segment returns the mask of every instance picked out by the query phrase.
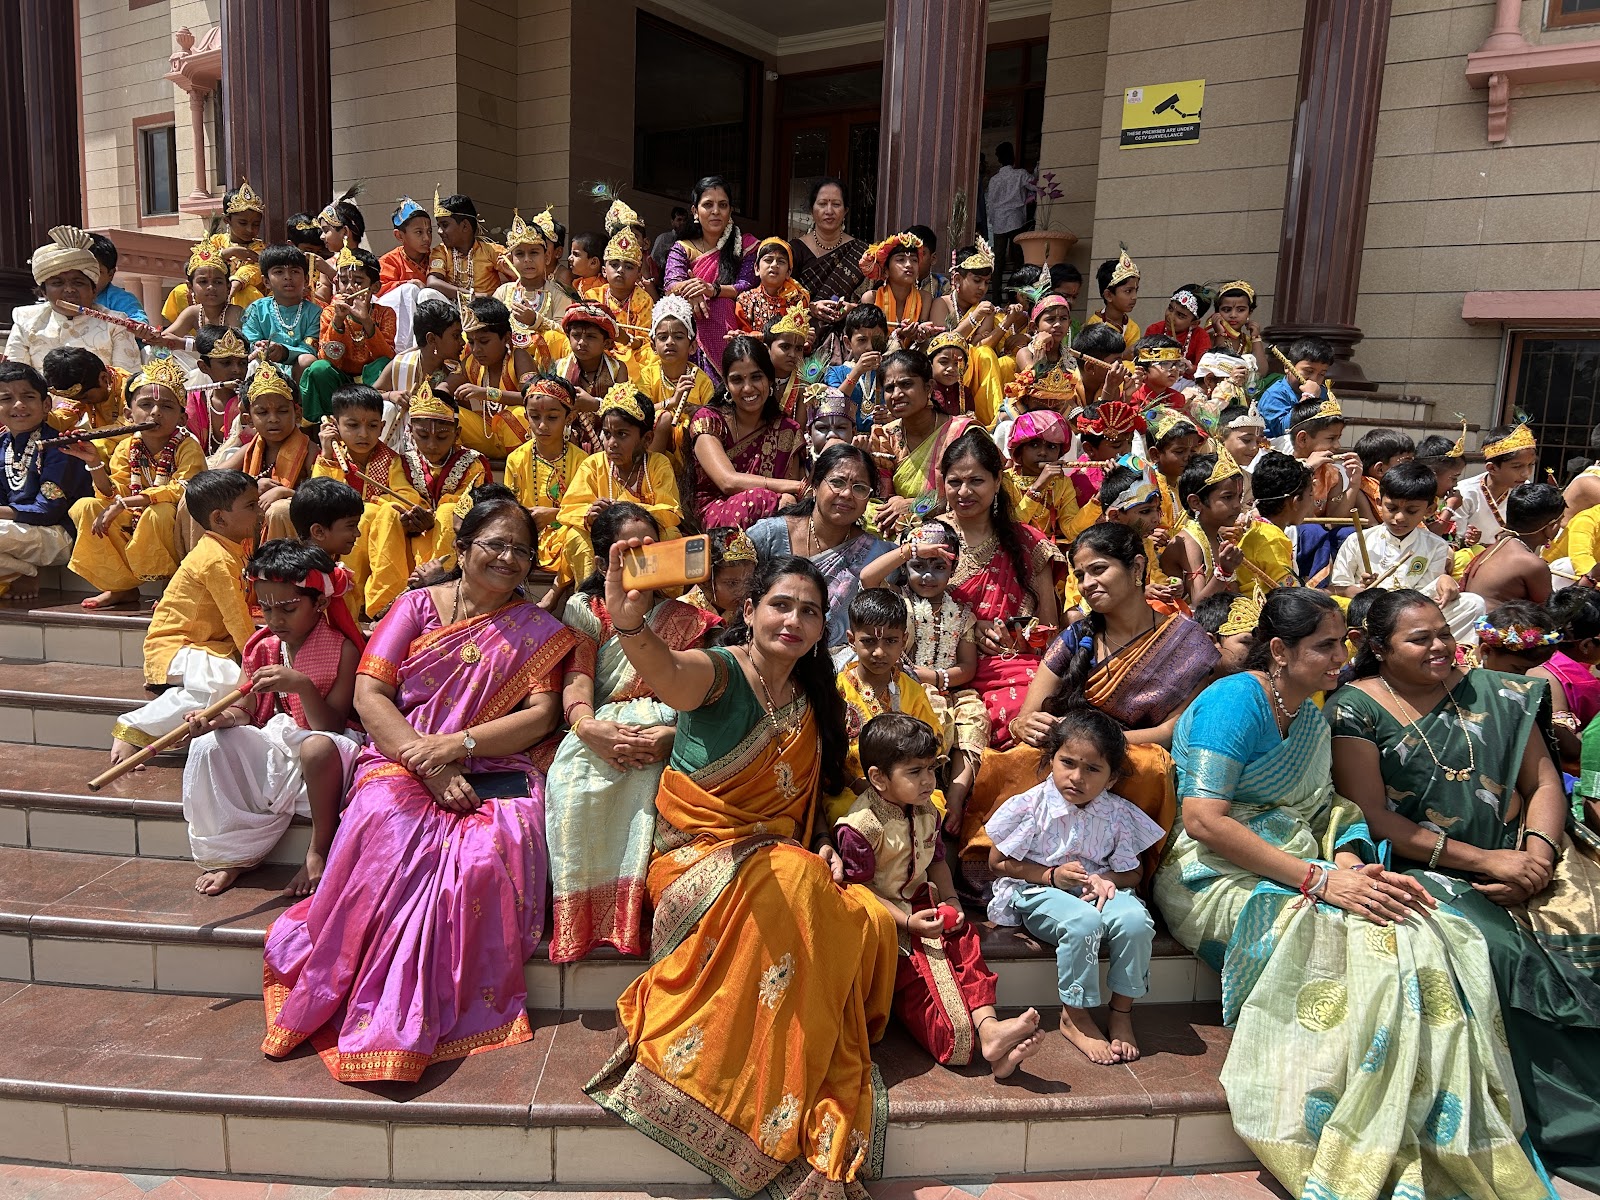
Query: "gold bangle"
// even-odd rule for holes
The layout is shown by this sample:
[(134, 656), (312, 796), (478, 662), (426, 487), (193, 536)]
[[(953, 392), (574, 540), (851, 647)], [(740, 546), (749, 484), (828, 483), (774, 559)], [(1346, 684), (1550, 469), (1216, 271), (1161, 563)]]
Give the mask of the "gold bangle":
[(1542, 841), (1551, 848), (1555, 856), (1556, 861), (1560, 860), (1562, 853), (1559, 843), (1548, 835), (1538, 830), (1529, 828), (1524, 831), (1522, 842), (1525, 851), (1528, 838), (1536, 838)]
[(578, 735), (581, 728), (585, 722), (593, 720), (591, 715), (586, 714), (579, 717), (577, 721), (571, 725), (570, 731), (574, 736)]
[(1427, 864), (1427, 868), (1431, 870), (1435, 868), (1439, 862), (1448, 839), (1448, 833), (1440, 832)]

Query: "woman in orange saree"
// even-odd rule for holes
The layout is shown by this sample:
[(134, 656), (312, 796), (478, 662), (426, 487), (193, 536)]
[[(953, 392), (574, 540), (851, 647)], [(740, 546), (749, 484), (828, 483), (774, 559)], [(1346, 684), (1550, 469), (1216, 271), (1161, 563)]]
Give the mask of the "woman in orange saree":
[[(1095, 524), (1072, 543), (1071, 562), (1091, 616), (1066, 628), (1049, 648), (1012, 725), (1017, 745), (1010, 751), (985, 753), (962, 826), (962, 857), (986, 858), (991, 844), (983, 825), (1001, 802), (1035, 785), (1041, 779), (1038, 745), (1055, 720), (1055, 705), (1077, 696), (1116, 719), (1126, 729), (1129, 751), (1117, 790), (1170, 833), (1178, 812), (1170, 748), (1173, 725), (1191, 700), (1212, 678), (1220, 657), (1209, 635), (1193, 620), (1178, 614), (1164, 614), (1149, 606), (1143, 591), (1147, 567), (1140, 538), (1125, 524)], [(1160, 862), (1165, 840), (1142, 855), (1147, 884)]]
[(813, 564), (797, 557), (764, 565), (726, 648), (674, 652), (645, 625), (647, 598), (621, 587), (621, 543), (610, 555), (606, 604), (629, 660), (662, 701), (681, 711), (672, 757), (657, 796), (656, 852), (646, 881), (654, 909), (652, 965), (619, 999), (618, 1009), (623, 1041), (585, 1090), (597, 1102), (742, 1197), (867, 1197), (860, 1180), (881, 1174), (887, 1120), (885, 1088), (870, 1059), (870, 1043), (881, 1037), (890, 1014), (897, 961), (896, 931), (886, 909), (863, 886), (843, 884), (843, 865), (816, 818), (821, 792), (841, 786), (845, 721), (823, 639), (826, 587)]

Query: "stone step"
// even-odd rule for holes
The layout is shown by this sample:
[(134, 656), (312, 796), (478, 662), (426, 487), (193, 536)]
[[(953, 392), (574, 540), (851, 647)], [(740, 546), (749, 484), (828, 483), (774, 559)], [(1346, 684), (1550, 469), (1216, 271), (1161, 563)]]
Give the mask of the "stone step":
[(56, 662), (20, 662), (0, 658), (0, 741), (54, 746), (109, 749), (115, 718), (147, 701), (140, 668)]
[(0, 598), (0, 657), (22, 661), (43, 661), (141, 668), (143, 640), (152, 606), (147, 602), (105, 610), (86, 610), (80, 605), (81, 595), (51, 589), (28, 601)]
[[(102, 991), (0, 983), (0, 1042), (9, 1048), (0, 1068), (0, 1158), (139, 1171), (271, 1176), (337, 1184), (361, 1182), (604, 1185), (708, 1184), (703, 1175), (596, 1106), (580, 1089), (617, 1043), (615, 1015), (534, 1011), (532, 1041), (434, 1068), (417, 1085), (340, 1085), (305, 1046), (281, 1063), (262, 1057), (263, 1010), (260, 1001), (129, 993), (108, 1004)], [(966, 1176), (1248, 1162), (1251, 1155), (1233, 1133), (1218, 1076), (1230, 1041), (1214, 1005), (1150, 1005), (1137, 1010), (1143, 1059), (1131, 1064), (1094, 1067), (1058, 1036), (1055, 1009), (1045, 1015), (1043, 1048), (1011, 1082), (997, 1083), (981, 1068), (944, 1069), (894, 1026), (872, 1052), (889, 1090), (886, 1176)]]
[[(0, 845), (82, 853), (188, 860), (190, 856), (182, 809), (182, 758), (168, 755), (158, 756), (145, 770), (124, 776), (97, 793), (90, 792), (85, 782), (105, 770), (110, 761), (105, 748), (87, 749), (24, 745), (11, 747), (0, 758)], [(310, 834), (309, 822), (297, 816), (267, 862), (297, 864), (304, 860)]]
[[(192, 890), (198, 869), (190, 862), (0, 846), (0, 979), (131, 991), (256, 997), (260, 995), (262, 949), (267, 927), (290, 902), (279, 893), (296, 869), (289, 865), (267, 866), (248, 873), (221, 896), (204, 896)], [(529, 1007), (605, 1011), (645, 966), (644, 960), (603, 949), (576, 963), (552, 964), (544, 942), (525, 966)], [(984, 952), (998, 978), (1001, 1005), (1057, 1007), (1056, 955), (1020, 931), (982, 923)], [(1150, 1003), (1212, 1002), (1221, 998), (1218, 976), (1169, 937), (1159, 934), (1151, 967)]]

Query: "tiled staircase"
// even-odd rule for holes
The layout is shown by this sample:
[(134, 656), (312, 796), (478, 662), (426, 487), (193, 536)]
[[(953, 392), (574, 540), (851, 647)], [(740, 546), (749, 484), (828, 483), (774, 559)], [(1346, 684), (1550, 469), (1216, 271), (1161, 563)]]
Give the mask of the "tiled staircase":
[[(307, 827), (293, 826), (268, 863), (219, 898), (195, 894), (182, 813), (180, 760), (164, 761), (94, 794), (84, 782), (104, 767), (112, 720), (140, 701), (142, 614), (85, 612), (77, 603), (81, 582), (57, 573), (36, 603), (0, 602), (0, 1098), (0, 1158), (159, 1172), (210, 1173), (314, 1180), (631, 1186), (706, 1182), (702, 1175), (591, 1103), (580, 1089), (616, 1042), (614, 1000), (644, 964), (611, 953), (561, 967), (538, 949), (526, 968), (534, 1041), (432, 1069), (418, 1086), (356, 1086), (336, 1084), (309, 1050), (279, 1063), (262, 1057), (261, 950), (265, 929), (287, 903), (277, 893), (305, 849)], [(1054, 956), (1015, 931), (987, 931), (984, 943), (1004, 1007), (1037, 1006), (1045, 1016), (1045, 1047), (1014, 1080), (996, 1084), (983, 1069), (944, 1070), (897, 1030), (873, 1050), (889, 1088), (888, 1175), (952, 1176), (1235, 1163), (1251, 1158), (1232, 1131), (1218, 1077), (1230, 1038), (1220, 1023), (1217, 977), (1164, 935), (1157, 940), (1151, 995), (1137, 1011), (1145, 1058), (1132, 1065), (1092, 1067), (1058, 1035)]]

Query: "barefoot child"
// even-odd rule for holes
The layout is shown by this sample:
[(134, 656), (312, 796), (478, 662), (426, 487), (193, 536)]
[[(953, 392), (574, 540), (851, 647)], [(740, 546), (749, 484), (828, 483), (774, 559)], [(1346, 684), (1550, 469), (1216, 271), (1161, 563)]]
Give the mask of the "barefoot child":
[[(1075, 708), (1051, 727), (1042, 745), (1050, 777), (1033, 788), (1004, 802), (985, 826), (993, 842), (989, 864), (997, 877), (987, 915), (999, 925), (1021, 925), (1032, 937), (1056, 946), (1063, 1036), (1093, 1062), (1105, 1065), (1136, 1060), (1140, 1055), (1131, 1015), (1134, 1001), (1147, 991), (1155, 925), (1133, 890), (1141, 878), (1139, 853), (1165, 839), (1165, 831), (1134, 805), (1109, 790), (1123, 764), (1127, 743), (1118, 722), (1094, 708)], [(1098, 952), (1103, 940), (1110, 943), (1108, 1034), (1103, 1034), (1087, 1011), (1101, 1004)]]
[(140, 580), (168, 578), (177, 567), (177, 505), (184, 496), (184, 483), (207, 468), (202, 450), (185, 425), (185, 371), (175, 359), (156, 359), (131, 381), (130, 417), (134, 423), (151, 423), (151, 427), (126, 439), (115, 447), (107, 467), (93, 445), (79, 442), (62, 448), (88, 465), (96, 494), (73, 503), (71, 514), (78, 531), (70, 568), (103, 592), (82, 602), (87, 609), (137, 601)]
[(112, 762), (118, 762), (183, 724), (187, 714), (209, 706), (232, 688), (237, 678), (237, 662), (255, 630), (241, 579), (245, 543), (255, 536), (259, 526), (257, 481), (237, 470), (217, 470), (198, 473), (185, 488), (184, 501), (190, 516), (205, 533), (177, 569), (156, 606), (144, 640), (144, 674), (147, 691), (159, 693), (152, 701), (118, 719), (113, 730)]
[(73, 525), (68, 511), (73, 501), (93, 492), (84, 463), (58, 447), (40, 449), (38, 443), (56, 433), (44, 422), (48, 410), (46, 381), (34, 368), (22, 363), (0, 362), (0, 458), (5, 466), (0, 478), (0, 598), (31, 599), (38, 595), (38, 568), (64, 564), (71, 555)]
[(916, 1040), (943, 1065), (967, 1066), (977, 1049), (998, 1079), (1009, 1076), (1039, 1048), (1037, 1011), (1031, 1008), (1015, 1018), (1000, 1019), (995, 1011), (996, 979), (982, 957), (978, 935), (957, 906), (950, 868), (945, 861), (937, 811), (933, 808), (939, 738), (927, 724), (903, 713), (887, 713), (870, 720), (860, 732), (860, 753), (870, 786), (835, 824), (835, 835), (845, 866), (845, 882), (866, 884), (890, 912), (901, 932), (901, 953), (895, 981), (894, 1012)]
[(572, 414), (574, 391), (566, 380), (547, 375), (534, 380), (527, 390), (525, 411), (530, 430), (529, 440), (506, 456), (504, 481), (532, 516), (540, 532), (538, 566), (545, 571), (560, 572), (566, 533), (558, 518), (562, 497), (587, 456), (581, 446), (567, 440), (567, 430)]
[(201, 894), (216, 895), (231, 887), (241, 873), (263, 862), (297, 814), (312, 818), (311, 843), (303, 866), (284, 891), (289, 896), (309, 895), (321, 878), (337, 822), (338, 811), (360, 744), (346, 731), (351, 719), (356, 668), (365, 641), (340, 600), (350, 578), (322, 551), (288, 539), (264, 542), (245, 567), (266, 624), (245, 645), (237, 687), (253, 686), (253, 692), (206, 723), (196, 711), (185, 717), (195, 735), (184, 770), (183, 801), (192, 856), (202, 871), (194, 886)]

